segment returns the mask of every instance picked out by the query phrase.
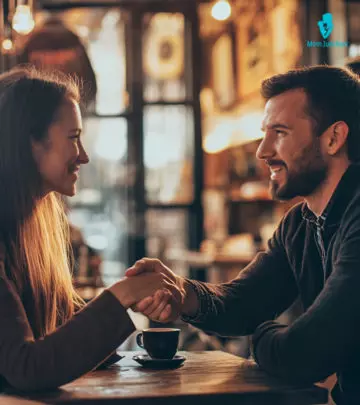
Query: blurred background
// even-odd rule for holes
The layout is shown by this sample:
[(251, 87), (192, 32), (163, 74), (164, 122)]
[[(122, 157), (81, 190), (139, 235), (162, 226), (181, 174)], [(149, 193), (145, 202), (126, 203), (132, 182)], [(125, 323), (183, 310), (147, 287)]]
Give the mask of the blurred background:
[[(282, 216), (295, 201), (284, 204), (271, 200), (268, 191), (268, 169), (255, 160), (255, 152), (262, 136), (260, 129), (264, 103), (259, 94), (260, 82), (267, 77), (303, 65), (326, 64), (359, 68), (360, 42), (360, 2), (340, 0), (220, 0), (214, 1), (176, 0), (2, 0), (0, 11), (0, 70), (5, 71), (20, 63), (30, 63), (46, 69), (57, 69), (80, 77), (84, 84), (84, 144), (90, 156), (90, 163), (82, 168), (76, 196), (66, 201), (71, 228), (76, 264), (73, 280), (85, 298), (89, 299), (124, 275), (126, 269), (142, 256), (158, 257), (179, 274), (202, 280), (217, 282), (229, 280), (261, 250)], [(246, 356), (248, 352), (247, 339), (230, 340), (210, 338), (189, 328), (183, 336), (185, 348), (219, 348)], [(333, 27), (325, 47), (318, 23), (325, 13), (332, 13)], [(140, 328), (148, 322), (135, 315)]]

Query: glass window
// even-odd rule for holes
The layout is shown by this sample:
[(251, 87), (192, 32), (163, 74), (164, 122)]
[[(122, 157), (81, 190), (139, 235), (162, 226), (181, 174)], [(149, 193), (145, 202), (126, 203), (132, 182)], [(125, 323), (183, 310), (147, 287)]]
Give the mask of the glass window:
[(88, 118), (84, 120), (84, 131), (83, 140), (84, 146), (90, 157), (90, 162), (86, 165), (82, 166), (77, 186), (77, 192), (75, 196), (69, 199), (70, 210), (69, 215), (70, 222), (79, 228), (87, 245), (102, 257), (102, 270), (104, 285), (108, 285), (118, 280), (122, 276), (127, 265), (128, 259), (127, 239), (129, 219), (128, 215), (127, 156), (127, 121), (122, 118)]
[(147, 255), (150, 257), (158, 258), (171, 267), (172, 270), (178, 274), (187, 276), (188, 268), (187, 264), (177, 259), (182, 256), (181, 252), (187, 250), (189, 230), (188, 229), (188, 211), (179, 209), (149, 209), (146, 213), (146, 224), (147, 234), (146, 243)]
[(193, 116), (191, 108), (183, 106), (147, 106), (144, 110), (144, 150), (145, 182), (146, 194), (148, 202), (157, 203), (191, 203), (193, 199), (193, 157), (194, 153), (193, 128)]
[(99, 21), (97, 30), (91, 34), (91, 39), (88, 43), (88, 49), (90, 58), (94, 67), (97, 80), (98, 93), (97, 95), (95, 111), (101, 115), (118, 114), (124, 111), (128, 105), (128, 95), (126, 89), (126, 61), (125, 38), (125, 20), (123, 12), (118, 9), (109, 9)]

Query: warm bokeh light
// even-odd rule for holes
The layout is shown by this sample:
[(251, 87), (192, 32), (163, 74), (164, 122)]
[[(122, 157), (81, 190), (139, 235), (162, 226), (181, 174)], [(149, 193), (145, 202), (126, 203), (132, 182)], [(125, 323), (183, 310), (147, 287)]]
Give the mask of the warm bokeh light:
[(214, 154), (222, 151), (228, 148), (243, 145), (260, 139), (265, 135), (260, 131), (263, 114), (262, 111), (252, 111), (239, 117), (225, 117), (219, 122), (215, 124), (208, 130), (203, 143), (203, 148), (206, 153)]
[(15, 31), (20, 34), (26, 35), (30, 33), (33, 29), (35, 25), (35, 23), (31, 9), (29, 5), (17, 5), (15, 13), (12, 22), (12, 26)]
[(205, 138), (203, 144), (203, 148), (206, 153), (213, 154), (218, 153), (230, 147), (231, 143), (231, 138), (233, 131), (233, 125), (232, 121), (225, 121), (216, 125), (209, 133)]
[(356, 44), (351, 44), (349, 48), (349, 57), (352, 58), (360, 56), (360, 45)]
[(231, 14), (231, 7), (228, 1), (226, 0), (220, 0), (215, 3), (213, 7), (212, 6), (211, 14), (213, 18), (219, 21), (223, 21), (229, 18)]
[(2, 42), (2, 49), (5, 51), (11, 51), (13, 47), (13, 44), (11, 40), (9, 39), (4, 39)]
[(261, 129), (261, 124), (263, 117), (263, 111), (252, 111), (235, 120), (234, 121), (234, 131), (232, 139), (231, 146), (237, 146), (255, 141), (261, 139), (264, 135)]
[(83, 25), (80, 25), (76, 27), (76, 31), (78, 35), (82, 38), (87, 38), (89, 36), (90, 32), (89, 28), (87, 26)]
[(125, 120), (119, 120), (115, 118), (109, 118), (105, 120), (100, 120), (98, 130), (96, 141), (94, 147), (94, 152), (97, 156), (110, 162), (118, 162), (126, 156), (128, 146), (127, 143), (127, 124)]
[[(87, 48), (92, 65), (95, 72), (97, 84), (96, 113), (103, 115), (112, 115), (121, 113), (127, 107), (125, 98), (126, 86), (126, 58), (127, 58), (125, 46), (125, 29), (124, 20), (119, 9), (109, 9), (103, 17), (97, 35), (90, 35), (90, 40)], [(116, 76), (116, 80), (112, 79)]]

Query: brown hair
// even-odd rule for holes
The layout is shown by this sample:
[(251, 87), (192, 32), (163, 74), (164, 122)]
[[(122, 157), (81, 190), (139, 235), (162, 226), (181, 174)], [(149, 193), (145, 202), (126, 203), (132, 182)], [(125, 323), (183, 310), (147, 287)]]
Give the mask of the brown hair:
[(14, 285), (22, 299), (35, 336), (39, 337), (49, 333), (73, 316), (75, 309), (83, 304), (73, 288), (70, 270), (70, 247), (68, 223), (60, 195), (52, 192), (43, 197), (41, 187), (41, 178), (32, 154), (32, 140), (42, 141), (48, 137), (48, 129), (62, 103), (68, 98), (80, 101), (79, 87), (74, 79), (58, 74), (41, 72), (33, 68), (21, 67), (0, 75), (0, 187), (2, 194), (0, 201), (0, 233), (8, 253), (7, 275)]
[(349, 69), (331, 66), (321, 65), (317, 66), (304, 67), (271, 77), (263, 81), (261, 91), (263, 97), (267, 100), (289, 90), (296, 89), (304, 89), (308, 100), (306, 113), (313, 119), (315, 135), (320, 136), (329, 126), (338, 121), (343, 121), (348, 125), (349, 129), (347, 141), (347, 151), (349, 160), (355, 162), (360, 160), (360, 81), (358, 76)]

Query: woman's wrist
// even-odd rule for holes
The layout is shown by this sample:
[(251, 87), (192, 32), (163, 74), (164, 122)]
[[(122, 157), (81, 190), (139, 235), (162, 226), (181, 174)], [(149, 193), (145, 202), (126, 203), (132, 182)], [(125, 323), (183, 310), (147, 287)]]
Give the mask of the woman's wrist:
[(126, 309), (130, 308), (134, 303), (134, 300), (130, 292), (130, 290), (129, 279), (124, 278), (111, 286), (107, 288), (118, 300), (122, 306)]

